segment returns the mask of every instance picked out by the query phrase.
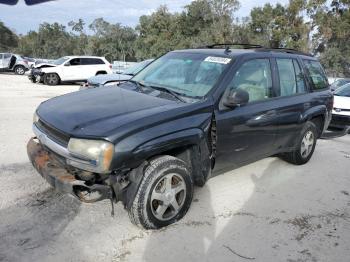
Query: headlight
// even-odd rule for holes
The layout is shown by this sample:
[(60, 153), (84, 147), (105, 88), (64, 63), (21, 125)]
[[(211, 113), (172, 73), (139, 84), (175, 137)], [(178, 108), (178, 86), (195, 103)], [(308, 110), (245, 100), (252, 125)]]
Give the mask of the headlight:
[[(98, 170), (103, 173), (108, 171), (113, 157), (114, 149), (114, 145), (110, 142), (99, 140), (95, 140), (81, 139), (71, 138), (68, 145), (68, 149), (70, 153), (80, 159), (85, 160), (97, 167)], [(70, 162), (74, 166), (84, 168), (84, 166), (81, 166), (76, 163)]]
[(39, 117), (36, 112), (34, 112), (33, 119), (33, 123), (35, 123), (39, 121)]

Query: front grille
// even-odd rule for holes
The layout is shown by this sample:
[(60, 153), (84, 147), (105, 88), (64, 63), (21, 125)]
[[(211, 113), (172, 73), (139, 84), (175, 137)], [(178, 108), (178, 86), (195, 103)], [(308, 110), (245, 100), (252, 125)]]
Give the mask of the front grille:
[(39, 119), (39, 120), (36, 124), (37, 127), (43, 132), (51, 139), (57, 143), (65, 147), (69, 146), (68, 145), (69, 140), (69, 136), (61, 131), (58, 130), (50, 126)]

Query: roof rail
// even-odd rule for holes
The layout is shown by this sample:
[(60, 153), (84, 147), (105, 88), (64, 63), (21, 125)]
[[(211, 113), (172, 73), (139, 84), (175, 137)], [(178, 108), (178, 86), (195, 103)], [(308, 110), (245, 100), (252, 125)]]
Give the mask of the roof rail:
[(307, 56), (313, 57), (313, 55), (312, 54), (303, 52), (295, 49), (287, 48), (272, 48), (264, 47), (258, 50), (259, 51), (266, 51), (286, 53), (302, 55)]
[(241, 46), (245, 49), (256, 48), (263, 48), (263, 46), (255, 44), (241, 43), (224, 43), (222, 44), (216, 44), (208, 45), (200, 47), (198, 48), (213, 48), (218, 47), (218, 48), (222, 47), (226, 49), (230, 47), (231, 46)]
[(244, 50), (245, 49), (256, 49), (259, 51), (282, 52), (286, 53), (303, 55), (312, 57), (313, 55), (294, 49), (288, 48), (273, 48), (265, 47), (261, 45), (256, 44), (240, 43), (225, 43), (223, 44), (215, 44), (198, 47), (198, 49), (205, 48), (213, 49), (214, 48), (225, 48), (228, 52), (230, 49), (230, 47), (235, 46), (242, 46)]

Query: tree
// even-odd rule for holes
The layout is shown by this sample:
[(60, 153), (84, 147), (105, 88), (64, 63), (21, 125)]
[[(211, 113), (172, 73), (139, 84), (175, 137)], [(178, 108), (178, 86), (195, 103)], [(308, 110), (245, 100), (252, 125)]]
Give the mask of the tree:
[(4, 25), (4, 23), (0, 21), (0, 50), (5, 51), (10, 51), (18, 46), (18, 39), (17, 35)]
[(316, 32), (313, 36), (313, 47), (315, 55), (320, 55), (321, 62), (325, 65), (328, 72), (335, 76), (343, 76), (350, 77), (350, 8), (350, 2), (347, 0), (334, 0), (330, 2), (322, 0), (310, 0), (308, 3), (308, 13), (313, 23), (313, 27)]

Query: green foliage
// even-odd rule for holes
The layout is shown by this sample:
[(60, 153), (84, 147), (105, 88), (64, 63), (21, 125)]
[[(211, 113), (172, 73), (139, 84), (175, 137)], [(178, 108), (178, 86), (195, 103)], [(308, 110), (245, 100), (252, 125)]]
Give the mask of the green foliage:
[(0, 21), (0, 50), (7, 51), (8, 51), (18, 46), (18, 39), (17, 35), (4, 25), (4, 23)]
[(88, 25), (81, 19), (69, 22), (68, 27), (55, 23), (51, 24), (43, 23), (37, 32), (32, 31), (23, 36), (18, 36), (0, 22), (0, 44), (1, 50), (13, 50), (24, 55), (29, 56), (48, 58), (55, 58), (65, 55), (93, 55), (104, 56), (109, 60), (138, 60), (157, 57), (171, 50), (196, 47), (214, 43), (221, 43), (234, 42), (259, 44), (269, 47), (279, 47), (292, 48), (307, 52), (311, 52), (320, 57), (328, 72), (333, 75), (350, 76), (350, 0), (290, 0), (288, 5), (275, 4), (277, 5), (266, 4), (252, 9), (249, 16), (239, 19), (234, 16), (240, 6), (239, 0), (194, 0), (179, 13), (171, 13), (166, 6), (160, 6), (153, 14), (141, 16), (138, 25), (134, 28), (108, 22), (100, 17)]

